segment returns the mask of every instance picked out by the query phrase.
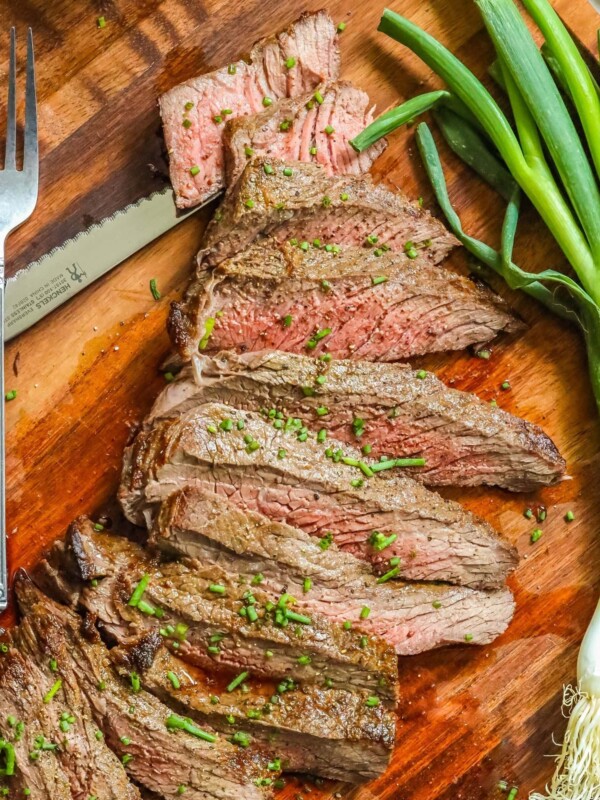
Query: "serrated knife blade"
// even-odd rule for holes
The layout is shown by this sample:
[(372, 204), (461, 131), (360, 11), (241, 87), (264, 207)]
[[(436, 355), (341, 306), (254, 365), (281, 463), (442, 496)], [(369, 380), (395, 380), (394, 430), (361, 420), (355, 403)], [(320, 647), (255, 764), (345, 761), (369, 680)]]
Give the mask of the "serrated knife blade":
[(5, 339), (10, 340), (27, 329), (127, 258), (198, 210), (201, 205), (183, 214), (177, 214), (171, 187), (167, 187), (130, 205), (84, 230), (21, 270), (6, 282)]

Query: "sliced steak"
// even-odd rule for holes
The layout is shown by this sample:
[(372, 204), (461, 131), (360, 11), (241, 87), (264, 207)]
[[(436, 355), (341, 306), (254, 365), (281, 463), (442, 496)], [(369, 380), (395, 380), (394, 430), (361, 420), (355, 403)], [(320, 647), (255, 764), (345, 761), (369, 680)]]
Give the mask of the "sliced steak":
[(253, 156), (274, 158), (286, 161), (314, 162), (323, 166), (328, 174), (361, 174), (369, 170), (373, 162), (385, 148), (386, 143), (383, 139), (359, 155), (348, 143), (374, 119), (367, 93), (345, 81), (320, 86), (315, 92), (280, 101), (261, 113), (235, 119), (226, 125), (224, 140), (227, 181), (230, 186), (235, 183)]
[(206, 265), (213, 265), (242, 251), (260, 235), (270, 235), (280, 242), (296, 237), (299, 241), (319, 239), (324, 243), (362, 246), (371, 235), (373, 249), (391, 249), (402, 253), (408, 243), (417, 250), (424, 250), (428, 258), (437, 263), (458, 243), (438, 220), (412, 203), (402, 194), (373, 183), (370, 176), (329, 176), (323, 167), (315, 163), (288, 162), (272, 158), (255, 158), (244, 170), (238, 181), (229, 191), (207, 230), (199, 260)]
[[(223, 682), (205, 674), (161, 647), (150, 666), (145, 669), (142, 679), (145, 688), (156, 695), (179, 714), (190, 717), (203, 727), (208, 726), (229, 736), (240, 729), (269, 752), (274, 766), (281, 765), (282, 771), (307, 773), (323, 777), (358, 783), (376, 778), (387, 768), (395, 738), (395, 712), (387, 703), (376, 703), (367, 692), (352, 692), (341, 689), (306, 686), (288, 689), (287, 684), (254, 683), (245, 687), (251, 691), (227, 690)], [(127, 650), (125, 665), (131, 661)], [(122, 649), (114, 648), (115, 655)]]
[[(107, 743), (122, 759), (128, 773), (137, 781), (165, 798), (176, 797), (180, 786), (185, 787), (185, 795), (196, 800), (258, 800), (271, 793), (255, 784), (272, 774), (266, 768), (266, 757), (258, 751), (246, 752), (217, 736), (213, 742), (205, 741), (182, 730), (171, 730), (166, 721), (173, 720), (171, 710), (138, 686), (134, 675), (128, 683), (116, 674), (103, 644), (81, 635), (81, 619), (68, 609), (55, 603), (36, 589), (22, 573), (16, 579), (17, 598), (29, 632), (22, 644), (28, 643), (28, 655), (37, 660), (56, 659), (58, 680), (79, 685), (91, 709), (95, 723), (102, 731)], [(65, 701), (61, 687), (51, 702), (58, 715)]]
[[(305, 428), (301, 418), (273, 419), (255, 412), (241, 411), (212, 402), (198, 407), (177, 418), (160, 420), (149, 430), (141, 432), (125, 454), (120, 499), (127, 517), (139, 524), (152, 517), (157, 503), (187, 484), (194, 483), (225, 496), (244, 509), (255, 510), (276, 521), (286, 522), (316, 537), (332, 536), (340, 548), (371, 561), (380, 572), (388, 572), (390, 557), (401, 558), (397, 576), (411, 580), (447, 581), (473, 587), (499, 586), (516, 562), (516, 551), (486, 523), (465, 511), (459, 504), (445, 500), (396, 468), (394, 475), (384, 479), (377, 475), (367, 480), (356, 466), (361, 453), (346, 447), (350, 463), (337, 444), (319, 443)], [(369, 544), (375, 531), (392, 538), (389, 546), (380, 551)]]
[[(195, 356), (192, 370), (186, 370), (177, 382), (164, 390), (156, 405), (158, 412), (171, 415), (169, 398), (183, 397), (182, 410), (204, 402), (220, 402), (239, 409), (257, 410), (263, 407), (280, 409), (288, 416), (301, 417), (312, 430), (322, 430), (343, 443), (370, 447), (372, 456), (424, 457), (426, 465), (410, 471), (427, 485), (496, 485), (515, 491), (531, 491), (540, 486), (556, 483), (564, 473), (566, 465), (553, 442), (540, 428), (483, 401), (475, 395), (448, 388), (432, 374), (413, 370), (408, 366), (343, 360), (326, 363), (308, 357), (279, 352), (264, 351), (242, 355), (223, 352), (214, 358)], [(315, 410), (326, 405), (330, 414), (319, 417)]]
[(189, 487), (174, 494), (163, 503), (151, 535), (151, 543), (167, 552), (194, 558), (203, 564), (215, 564), (228, 573), (250, 582), (260, 575), (261, 587), (277, 594), (284, 590), (295, 596), (306, 613), (317, 613), (341, 624), (350, 624), (358, 630), (383, 637), (402, 654), (434, 648), (443, 644), (470, 641), (477, 644), (493, 635), (491, 630), (484, 631), (475, 618), (492, 619), (496, 610), (498, 626), (496, 633), (509, 622), (513, 605), (509, 592), (486, 594), (469, 589), (427, 584), (406, 584), (396, 581), (379, 583), (364, 562), (332, 545), (324, 551), (316, 539), (291, 526), (272, 521), (254, 512), (244, 511), (223, 497), (195, 487)]
[[(52, 749), (58, 742), (58, 717), (43, 701), (45, 694), (50, 691), (54, 682), (29, 659), (23, 656), (16, 647), (10, 646), (9, 650), (0, 657), (0, 738), (13, 748), (15, 763), (14, 774), (0, 777), (0, 790), (9, 797), (24, 797), (27, 793), (32, 800), (81, 800), (81, 796), (72, 793), (69, 778), (64, 769), (57, 749)], [(6, 770), (8, 755), (6, 750), (1, 754), (0, 769)], [(30, 754), (35, 752), (36, 756), (31, 759)]]
[[(89, 521), (80, 520), (71, 527), (70, 540), (79, 560), (81, 575), (92, 574), (96, 580), (103, 578), (98, 586), (82, 588), (79, 602), (100, 621), (108, 634), (118, 642), (127, 643), (144, 631), (161, 628), (169, 646), (187, 660), (207, 669), (234, 672), (246, 671), (265, 678), (285, 679), (290, 677), (307, 684), (332, 680), (337, 684), (373, 692), (381, 691), (380, 682), (385, 683), (384, 696), (396, 697), (397, 665), (393, 649), (382, 640), (368, 636), (366, 647), (361, 645), (360, 635), (316, 614), (296, 620), (297, 612), (285, 611), (286, 599), (291, 606), (295, 599), (266, 594), (259, 586), (239, 584), (238, 576), (228, 574), (214, 566), (189, 561), (155, 564), (139, 546), (115, 536), (95, 533)], [(128, 604), (136, 586), (144, 574), (148, 581), (143, 600), (159, 610), (160, 616), (150, 615)], [(220, 634), (218, 644), (211, 639)]]
[(351, 246), (338, 253), (310, 245), (309, 249), (268, 239), (255, 243), (239, 255), (222, 262), (216, 270), (199, 271), (182, 304), (173, 304), (168, 323), (171, 338), (181, 355), (188, 361), (199, 349), (210, 353), (229, 348), (240, 352), (273, 349), (299, 353), (376, 361), (393, 361), (429, 352), (456, 350), (489, 341), (502, 331), (512, 332), (522, 328), (501, 299), (466, 278), (435, 266), (423, 253), (413, 259), (402, 252), (387, 252), (378, 256), (372, 248)]
[[(20, 764), (35, 764), (35, 769), (42, 768), (40, 777), (43, 783), (49, 769), (53, 782), (60, 773), (52, 762), (56, 760), (69, 785), (70, 792), (66, 796), (79, 800), (88, 800), (91, 796), (111, 800), (139, 800), (139, 792), (129, 781), (122, 763), (106, 745), (93, 719), (90, 707), (77, 682), (72, 674), (58, 675), (58, 665), (63, 659), (57, 657), (57, 650), (64, 647), (64, 643), (56, 639), (56, 651), (40, 647), (32, 631), (30, 623), (27, 618), (13, 633), (13, 638), (21, 653), (18, 657), (19, 669), (23, 670), (23, 658), (27, 665), (24, 675), (29, 672), (29, 679), (20, 681), (18, 701), (11, 697), (14, 691), (1, 694), (9, 702), (19, 702), (22, 707), (20, 713), (11, 712), (13, 717), (26, 723), (23, 735), (28, 754)], [(41, 729), (34, 734), (30, 727), (33, 714)], [(50, 791), (45, 797), (61, 797), (58, 787)], [(60, 686), (56, 694), (51, 695), (60, 679)], [(13, 663), (18, 658), (12, 653)]]
[(314, 89), (323, 81), (336, 80), (339, 72), (340, 58), (335, 28), (327, 13), (321, 11), (314, 14), (305, 14), (285, 31), (256, 43), (247, 62), (242, 60), (210, 73), (186, 81), (162, 95), (159, 102), (170, 163), (170, 173), (177, 204), (181, 208), (193, 206), (219, 193), (225, 186), (223, 146), (224, 123), (229, 119), (264, 111), (264, 102), (306, 93)]

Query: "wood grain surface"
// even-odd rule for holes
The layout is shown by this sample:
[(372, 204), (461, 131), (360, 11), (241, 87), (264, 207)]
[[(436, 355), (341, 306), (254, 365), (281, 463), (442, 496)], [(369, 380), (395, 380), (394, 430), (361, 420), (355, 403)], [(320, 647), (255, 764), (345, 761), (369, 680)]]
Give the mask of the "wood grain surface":
[[(400, 661), (402, 695), (398, 710), (398, 742), (391, 769), (378, 782), (359, 789), (291, 781), (279, 797), (312, 800), (335, 797), (362, 800), (479, 800), (503, 797), (496, 784), (502, 779), (520, 787), (518, 798), (542, 787), (552, 773), (552, 732), (561, 737), (565, 724), (559, 707), (563, 683), (574, 680), (578, 645), (600, 591), (599, 425), (587, 379), (583, 346), (577, 332), (540, 309), (531, 301), (499, 288), (530, 326), (524, 335), (496, 342), (489, 362), (462, 353), (419, 360), (457, 388), (470, 390), (546, 428), (568, 461), (568, 480), (528, 497), (493, 490), (445, 491), (496, 525), (518, 546), (523, 561), (510, 582), (519, 607), (510, 630), (491, 647), (448, 649)], [(33, 26), (37, 52), (42, 164), (39, 204), (33, 216), (8, 242), (9, 274), (97, 220), (167, 182), (156, 95), (185, 78), (229, 62), (248, 51), (256, 38), (284, 26), (303, 10), (317, 10), (322, 0), (240, 0), (0, 0), (0, 91), (4, 86), (9, 25), (17, 25), (22, 62), (26, 27)], [(77, 514), (115, 514), (113, 498), (118, 481), (122, 449), (164, 382), (158, 368), (169, 347), (164, 325), (169, 303), (183, 288), (210, 209), (206, 209), (143, 250), (9, 345), (7, 353), (7, 389), (17, 389), (17, 399), (7, 404), (9, 565), (29, 567)], [(380, 111), (434, 83), (428, 70), (406, 51), (376, 31), (382, 5), (372, 0), (333, 0), (328, 7), (335, 20), (349, 23), (341, 38), (343, 76), (366, 88)], [(472, 0), (390, 0), (391, 7), (418, 22), (455, 51), (482, 77), (492, 55)], [(468, 230), (496, 242), (501, 204), (448, 155), (451, 192)], [(393, 135), (388, 151), (375, 165), (374, 174), (431, 205), (431, 197), (410, 129)], [(516, 260), (529, 270), (564, 264), (533, 212), (524, 214)], [(600, 18), (584, 0), (557, 0), (556, 6), (588, 47), (593, 47)], [(549, 509), (541, 540), (532, 546), (524, 508), (542, 503)], [(164, 297), (155, 303), (147, 285), (154, 276)], [(468, 269), (464, 252), (453, 256), (452, 268)], [(567, 525), (563, 514), (572, 509), (576, 520)], [(508, 378), (512, 389), (503, 393), (499, 385)], [(98, 30), (96, 19), (104, 15), (107, 27)], [(5, 108), (0, 106), (0, 127), (3, 131)]]

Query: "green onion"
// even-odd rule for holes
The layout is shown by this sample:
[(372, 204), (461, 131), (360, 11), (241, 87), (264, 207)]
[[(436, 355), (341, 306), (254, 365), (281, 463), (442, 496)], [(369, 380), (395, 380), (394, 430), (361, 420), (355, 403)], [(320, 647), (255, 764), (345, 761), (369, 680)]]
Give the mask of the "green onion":
[(384, 276), (376, 276), (378, 277), (372, 276), (371, 281), (372, 285), (375, 286), (380, 285), (388, 281), (388, 277)]
[(304, 593), (308, 593), (312, 587), (312, 581), (310, 578), (306, 577), (303, 582), (303, 591)]
[(324, 537), (320, 538), (318, 543), (321, 550), (325, 551), (330, 547), (333, 542), (333, 532), (327, 532)]
[(538, 528), (532, 532), (530, 537), (531, 543), (536, 543), (540, 539), (543, 534), (542, 530)]
[(102, 16), (97, 19), (97, 26), (100, 30), (101, 29), (106, 27), (106, 21), (104, 16)]
[(264, 107), (268, 107), (272, 105), (273, 102), (271, 98), (266, 96), (264, 98), (263, 96), (262, 104)]
[(368, 540), (369, 543), (376, 552), (381, 552), (392, 544), (398, 539), (398, 535), (394, 533), (386, 536), (382, 533), (377, 531), (373, 531)]
[(182, 122), (182, 126), (187, 129), (189, 129), (191, 126), (192, 128), (192, 121), (188, 118), (184, 118)]
[(249, 676), (249, 672), (244, 671), (237, 676), (226, 688), (227, 692), (232, 692), (246, 680)]
[(289, 177), (293, 176), (293, 172), (292, 168), (288, 167), (283, 168), (283, 172), (284, 176)]
[(7, 392), (6, 391), (5, 398), (6, 401), (10, 401), (15, 399), (17, 395), (17, 390), (11, 390)]
[(183, 730), (192, 735), (205, 741), (212, 743), (217, 742), (217, 736), (209, 733), (199, 728), (188, 718), (183, 718), (178, 715), (171, 713), (165, 723), (168, 730)]
[(369, 617), (371, 609), (369, 607), (365, 606), (361, 609), (360, 615), (360, 619), (366, 619)]
[(367, 707), (373, 708), (379, 706), (380, 704), (380, 699), (375, 696), (371, 696), (367, 698), (366, 703)]
[(189, 171), (192, 176), (198, 175), (200, 171), (200, 167), (197, 165), (193, 165), (190, 169)]
[(329, 136), (333, 134), (335, 131), (335, 130), (331, 125), (327, 125), (324, 129), (324, 133), (325, 133)]
[(338, 23), (337, 27), (337, 31), (340, 33), (344, 31), (346, 27), (346, 23), (342, 21), (343, 22)]
[(293, 68), (296, 64), (296, 60), (294, 57), (290, 57), (286, 59), (285, 64), (285, 68), (289, 69)]
[(135, 672), (130, 673), (130, 681), (132, 689), (134, 693), (138, 693), (141, 688), (141, 681), (139, 675)]
[(575, 518), (574, 512), (571, 510), (570, 510), (566, 513), (565, 518), (565, 520), (568, 522), (572, 522)]
[(254, 201), (250, 198), (246, 200), (244, 204), (248, 209), (250, 209), (254, 208)]
[(237, 68), (236, 64), (229, 64), (228, 69), (228, 74), (232, 75), (236, 74), (237, 70)]
[(314, 155), (313, 156), (317, 154), (317, 148), (313, 146), (312, 146), (309, 151), (310, 155)]
[(226, 587), (220, 584), (211, 584), (208, 588), (210, 592), (220, 595), (224, 595), (228, 592), (227, 591)]
[(251, 737), (247, 733), (240, 731), (238, 731), (231, 737), (230, 742), (238, 745), (244, 747), (248, 747), (251, 741)]
[(144, 574), (136, 586), (127, 604), (131, 607), (137, 607), (150, 581), (150, 577), (148, 573), (144, 573)]

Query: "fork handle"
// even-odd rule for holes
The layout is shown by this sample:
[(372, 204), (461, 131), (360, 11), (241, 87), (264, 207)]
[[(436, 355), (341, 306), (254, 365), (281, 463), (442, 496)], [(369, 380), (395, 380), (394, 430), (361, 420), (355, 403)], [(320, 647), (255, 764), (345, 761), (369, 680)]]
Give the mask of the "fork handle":
[(8, 579), (6, 541), (6, 521), (5, 466), (5, 391), (4, 368), (4, 346), (5, 338), (4, 331), (5, 309), (5, 280), (4, 257), (4, 241), (0, 238), (0, 612), (6, 609), (8, 602)]

